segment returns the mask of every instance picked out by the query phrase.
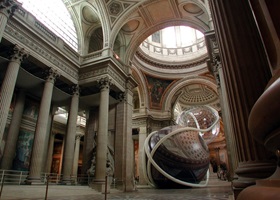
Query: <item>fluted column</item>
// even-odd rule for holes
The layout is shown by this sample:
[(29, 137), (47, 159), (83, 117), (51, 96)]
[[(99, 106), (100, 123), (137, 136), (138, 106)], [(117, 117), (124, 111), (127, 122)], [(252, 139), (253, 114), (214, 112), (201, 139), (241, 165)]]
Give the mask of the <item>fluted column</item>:
[(75, 142), (75, 146), (74, 155), (73, 164), (72, 175), (75, 177), (77, 177), (78, 173), (78, 164), (79, 160), (80, 144), (80, 140), (82, 136), (82, 134), (78, 134), (77, 136), (76, 134)]
[(27, 182), (30, 183), (38, 181), (40, 181), (42, 169), (44, 164), (44, 156), (45, 146), (48, 145), (47, 135), (48, 123), (49, 116), (51, 104), (53, 89), (55, 80), (59, 75), (57, 71), (51, 68), (48, 71), (47, 78), (45, 82), (44, 88), (41, 100), (38, 118), (35, 131), (35, 135), (33, 144), (32, 153), (31, 157), (30, 170)]
[(49, 116), (49, 126), (47, 131), (49, 132), (49, 140), (48, 146), (46, 145), (47, 148), (46, 153), (46, 164), (44, 170), (46, 173), (50, 173), (51, 172), (51, 168), (52, 164), (53, 156), (54, 142), (56, 133), (52, 132), (52, 128), (54, 120), (54, 116), (58, 108), (57, 106), (53, 106), (52, 109), (52, 110)]
[(50, 136), (48, 147), (48, 152), (47, 156), (46, 169), (45, 168), (46, 173), (51, 173), (51, 169), (53, 157), (54, 144), (55, 138), (56, 133), (51, 133)]
[(86, 129), (84, 138), (83, 151), (83, 160), (82, 164), (83, 164), (82, 170), (82, 174), (87, 174), (88, 170), (91, 166), (91, 162), (93, 158), (93, 150), (96, 146), (95, 136), (96, 120), (97, 111), (95, 110), (89, 110), (86, 115), (87, 116)]
[(15, 156), (16, 152), (16, 146), (18, 138), (20, 127), (25, 101), (25, 92), (24, 90), (20, 90), (18, 96), (16, 96), (16, 103), (13, 114), (12, 119), (10, 124), (6, 142), (4, 151), (1, 164), (1, 169), (9, 170), (12, 168), (13, 160)]
[(236, 145), (235, 137), (233, 129), (233, 125), (230, 113), (231, 113), (229, 109), (229, 102), (226, 87), (224, 74), (223, 69), (221, 62), (219, 50), (215, 32), (212, 30), (205, 33), (206, 45), (207, 45), (209, 58), (208, 67), (210, 71), (214, 76), (216, 80), (217, 86), (217, 90), (220, 98), (220, 102), (221, 106), (222, 116), (221, 115), (223, 122), (225, 131), (225, 135), (227, 143), (227, 149), (229, 168), (228, 170), (230, 174), (230, 178), (234, 178), (234, 170), (237, 168), (238, 164), (238, 156)]
[(77, 128), (77, 121), (79, 105), (79, 87), (80, 86), (76, 85), (71, 89), (73, 89), (73, 93), (71, 101), (70, 109), (68, 117), (67, 126), (67, 130), (66, 134), (64, 150), (63, 161), (63, 166), (62, 171), (63, 177), (62, 181), (65, 183), (69, 183), (71, 180), (72, 171), (73, 163), (73, 159), (75, 144), (75, 139)]
[(115, 142), (115, 158), (119, 158), (115, 160), (115, 170), (114, 177), (116, 180), (116, 184), (117, 188), (122, 189), (123, 186), (124, 188), (125, 182), (125, 164), (124, 160), (125, 158), (124, 154), (125, 148), (125, 133), (126, 135), (125, 128), (126, 125), (125, 120), (125, 106), (124, 101), (125, 103), (126, 98), (124, 93), (121, 93), (118, 98), (119, 102), (117, 105), (116, 110), (116, 136), (114, 137), (118, 138)]
[(139, 184), (142, 185), (147, 185), (147, 183), (144, 177), (143, 171), (143, 167), (147, 164), (145, 163), (143, 163), (143, 159), (142, 159), (144, 151), (144, 144), (145, 140), (147, 137), (147, 128), (146, 126), (144, 127), (140, 127), (139, 136), (139, 157), (138, 155), (139, 159)]
[(1, 0), (0, 3), (0, 43), (3, 36), (4, 31), (9, 17), (11, 17), (14, 13), (18, 6), (17, 5), (15, 1), (11, 0)]
[(132, 118), (133, 96), (131, 91), (129, 89), (124, 93), (120, 93), (119, 98), (119, 103), (117, 104), (116, 131), (116, 138), (118, 138), (115, 144), (115, 157), (120, 159), (116, 159), (115, 164), (115, 178), (117, 178), (117, 186), (124, 191), (132, 191), (135, 189), (134, 170), (134, 166), (135, 162), (134, 157), (134, 148), (132, 136)]
[(211, 0), (205, 0), (205, 4), (206, 8), (209, 13), (209, 18), (208, 25), (210, 28), (210, 30), (213, 30), (214, 27), (213, 22), (212, 16), (209, 6), (209, 1)]
[(15, 87), (16, 82), (19, 69), (21, 63), (28, 55), (26, 51), (22, 48), (16, 45), (13, 49), (13, 53), (10, 60), (4, 79), (1, 86), (0, 97), (0, 141), (2, 141), (3, 136), (8, 116), (10, 106)]
[(233, 133), (235, 138), (238, 161), (238, 166), (235, 172), (238, 176), (238, 179), (233, 181), (234, 190), (237, 197), (239, 191), (248, 186), (254, 184), (256, 179), (268, 177), (272, 173), (275, 168), (272, 163), (268, 158), (271, 154), (267, 152), (263, 146), (255, 141), (248, 131), (248, 118), (251, 110), (255, 102), (263, 92), (271, 76), (270, 69), (256, 23), (248, 1), (240, 0), (229, 1), (219, 0), (210, 0), (210, 6), (212, 13), (215, 30), (220, 51), (222, 67), (224, 77), (224, 81), (228, 103), (228, 112), (232, 121)]
[(238, 164), (238, 152), (236, 146), (236, 141), (234, 133), (232, 120), (231, 118), (229, 106), (229, 102), (226, 89), (225, 88), (223, 71), (220, 62), (218, 62), (216, 66), (216, 72), (219, 79), (218, 91), (219, 93), (221, 106), (222, 112), (222, 118), (224, 123), (225, 135), (227, 143), (228, 155), (229, 161), (228, 159), (229, 164), (229, 168), (230, 176), (232, 179), (234, 176), (234, 170), (237, 168)]
[(98, 125), (97, 138), (97, 143), (96, 164), (95, 178), (93, 187), (99, 191), (103, 190), (103, 186), (105, 185), (106, 169), (107, 156), (108, 132), (108, 122), (109, 100), (109, 93), (110, 89), (111, 81), (109, 78), (105, 77), (106, 78), (102, 78), (98, 81), (100, 88), (100, 94), (99, 115)]
[[(127, 89), (125, 95), (126, 93), (126, 101), (123, 102), (125, 107), (124, 118), (125, 132), (124, 137), (125, 135), (125, 141), (124, 145), (125, 149), (124, 153), (125, 153), (124, 161), (125, 165), (124, 178), (125, 176), (125, 184), (124, 191), (132, 191), (135, 189), (134, 168), (135, 161), (134, 160), (134, 146), (132, 136), (132, 124), (133, 104), (133, 94), (132, 90)], [(128, 88), (130, 88), (129, 82), (128, 84), (127, 82)]]

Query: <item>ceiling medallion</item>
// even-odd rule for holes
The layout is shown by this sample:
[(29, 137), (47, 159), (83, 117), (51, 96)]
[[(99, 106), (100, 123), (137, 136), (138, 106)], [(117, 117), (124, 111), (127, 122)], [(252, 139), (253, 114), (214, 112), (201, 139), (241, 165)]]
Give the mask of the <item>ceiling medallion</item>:
[(111, 15), (115, 15), (115, 16), (119, 14), (122, 10), (122, 7), (121, 3), (116, 2), (112, 2), (109, 6), (109, 10)]

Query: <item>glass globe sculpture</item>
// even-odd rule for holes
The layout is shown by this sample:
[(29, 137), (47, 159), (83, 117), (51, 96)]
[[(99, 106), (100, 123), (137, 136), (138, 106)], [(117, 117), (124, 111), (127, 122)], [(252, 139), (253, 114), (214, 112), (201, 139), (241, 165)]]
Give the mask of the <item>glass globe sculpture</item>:
[(144, 170), (144, 174), (147, 182), (151, 185), (158, 188), (171, 188), (194, 187), (204, 187), (208, 184), (209, 174), (209, 151), (207, 145), (216, 137), (219, 132), (219, 116), (216, 110), (209, 106), (200, 106), (182, 112), (177, 119), (177, 125), (166, 127), (158, 131), (155, 131), (149, 134), (144, 143), (144, 148), (143, 163), (145, 163)]

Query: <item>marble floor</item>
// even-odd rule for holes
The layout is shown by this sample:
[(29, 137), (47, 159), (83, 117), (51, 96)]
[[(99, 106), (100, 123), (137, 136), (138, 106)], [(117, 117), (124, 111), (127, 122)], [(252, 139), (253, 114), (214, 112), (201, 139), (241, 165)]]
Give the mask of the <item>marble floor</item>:
[(229, 200), (233, 199), (231, 187), (231, 183), (226, 181), (218, 181), (214, 184), (208, 184), (208, 186), (204, 188), (178, 189), (155, 189), (144, 187), (138, 186), (136, 190), (128, 193), (124, 193), (120, 191), (115, 189), (111, 189), (109, 194), (106, 195), (99, 193), (87, 186), (48, 185), (48, 192), (46, 192), (46, 185), (4, 185), (2, 190), (0, 200), (42, 200), (46, 199), (53, 200)]

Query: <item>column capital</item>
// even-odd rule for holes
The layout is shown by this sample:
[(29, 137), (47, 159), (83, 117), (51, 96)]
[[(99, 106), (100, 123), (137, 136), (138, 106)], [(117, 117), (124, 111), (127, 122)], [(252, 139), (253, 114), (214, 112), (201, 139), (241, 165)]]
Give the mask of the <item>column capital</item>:
[(120, 102), (125, 102), (127, 97), (125, 92), (121, 92), (117, 94), (117, 100)]
[(112, 80), (108, 77), (103, 77), (98, 80), (97, 81), (101, 90), (104, 89), (110, 89), (110, 85), (112, 85)]
[(79, 96), (80, 94), (80, 88), (78, 84), (76, 84), (72, 86), (71, 89), (72, 94), (75, 95)]
[(5, 14), (8, 18), (12, 16), (13, 15), (15, 11), (18, 7), (17, 3), (13, 0), (1, 0), (0, 3), (0, 13), (1, 13)]
[(45, 73), (46, 73), (46, 80), (49, 81), (55, 82), (56, 78), (58, 78), (60, 76), (60, 72), (59, 74), (58, 70), (52, 68), (48, 68), (50, 69), (47, 69)]
[(76, 134), (75, 139), (76, 140), (80, 140), (80, 138), (84, 135), (82, 134)]
[(17, 45), (16, 44), (12, 50), (10, 57), (11, 62), (12, 61), (19, 62), (19, 63), (21, 62), (29, 56), (29, 53), (23, 48), (22, 48)]

